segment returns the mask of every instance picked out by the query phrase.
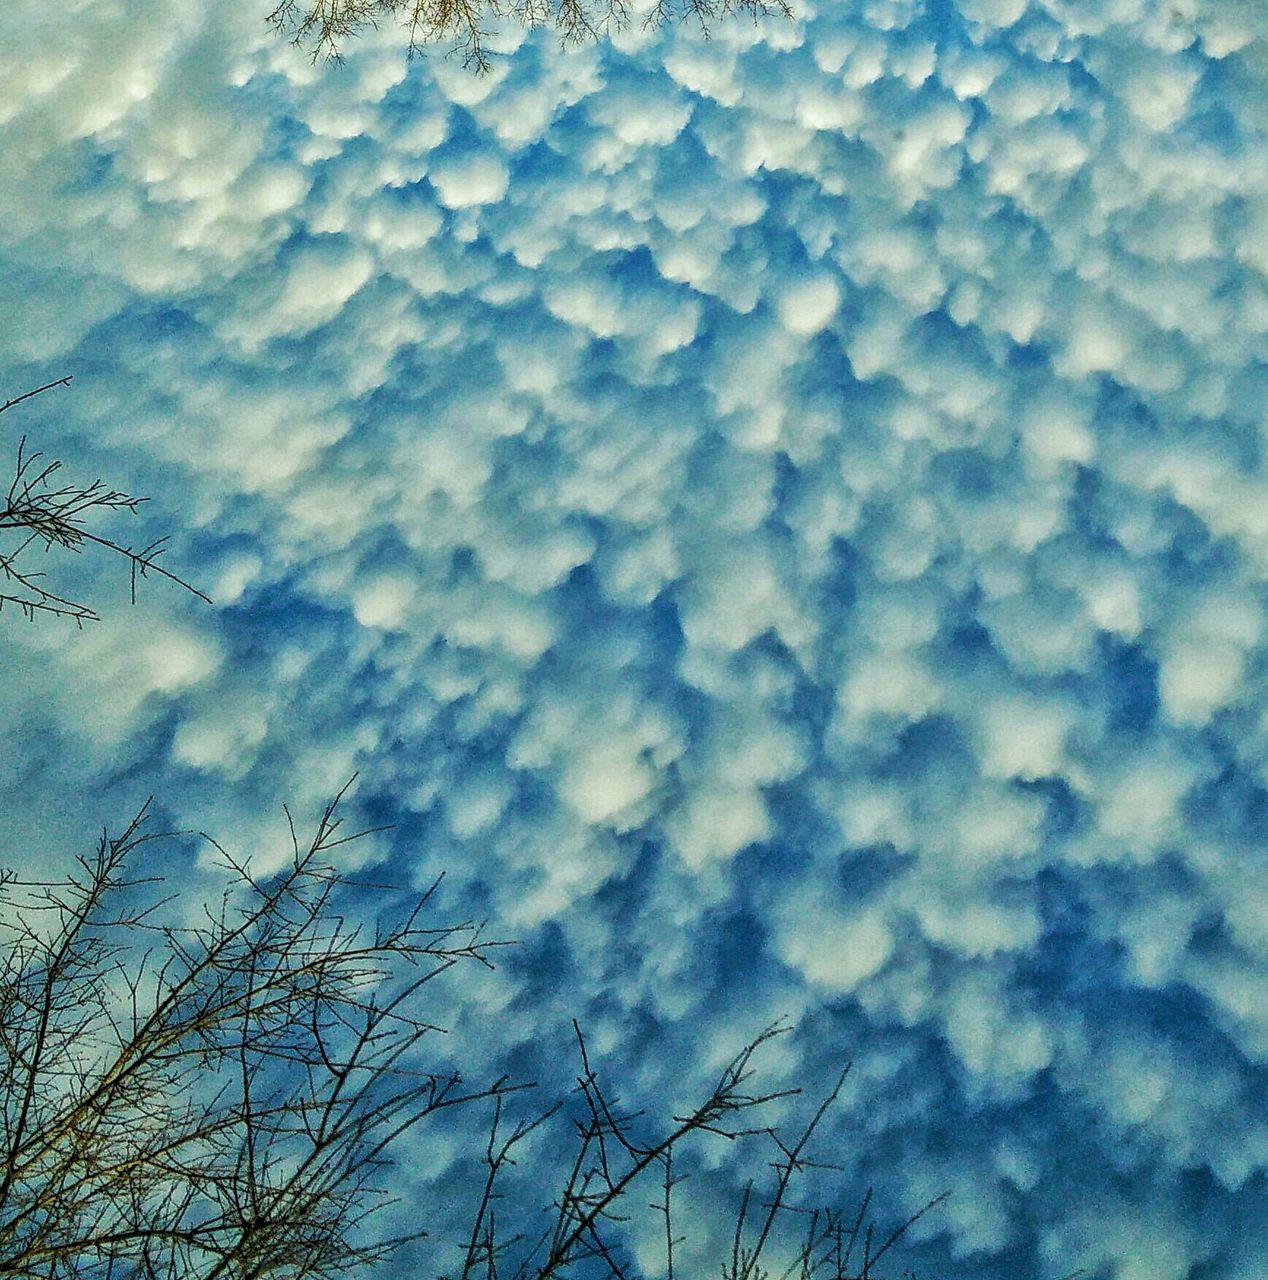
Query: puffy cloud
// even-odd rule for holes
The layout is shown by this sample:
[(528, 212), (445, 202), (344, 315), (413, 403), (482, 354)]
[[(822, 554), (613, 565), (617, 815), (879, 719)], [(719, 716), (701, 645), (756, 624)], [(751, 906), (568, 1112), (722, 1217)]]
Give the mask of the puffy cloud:
[[(868, 1063), (861, 1160), (901, 1211), (916, 1209), (934, 1177), (975, 1189), (925, 1242), (931, 1274), (967, 1257), (983, 1277), (1063, 1275), (1079, 1265), (1115, 1276), (1258, 1275), (1244, 1222), (1268, 1158), (1261, 1075), (1268, 1042), (1262, 874), (1268, 723), (1261, 711), (1268, 526), (1260, 415), (1268, 299), (1267, 31), (1249, 0), (961, 0), (934, 13), (910, 0), (868, 0), (787, 23), (720, 23), (707, 43), (685, 30), (562, 53), (547, 35), (495, 34), (507, 56), (483, 79), (442, 58), (409, 64), (388, 28), (354, 46), (343, 69), (319, 68), (267, 35), (252, 4), (194, 10), (149, 0), (124, 24), (113, 6), (0, 21), (0, 122), (13, 163), (0, 196), (0, 253), (9, 287), (0, 333), (12, 390), (73, 371), (75, 387), (5, 418), (55, 457), (154, 495), (132, 534), (178, 529), (179, 565), (218, 601), (203, 613), (149, 581), (139, 606), (80, 636), (5, 625), (1, 699), (12, 747), (0, 767), (17, 861), (94, 829), (87, 797), (162, 794), (175, 820), (276, 858), (278, 803), (313, 811), (358, 768), (364, 809), (400, 819), (400, 834), (362, 852), (421, 884), (445, 868), (458, 902), (521, 935), (534, 1007), (474, 978), (455, 1001), (453, 1047), (540, 1062), (546, 1031), (578, 1013), (655, 1106), (767, 1013), (799, 1023), (783, 1066), (809, 1075), (844, 1036)], [(84, 556), (63, 569), (80, 594), (99, 590)]]
[(508, 187), (509, 177), (507, 166), (498, 156), (475, 152), (469, 155), (443, 159), (431, 168), (429, 175), (439, 194), (441, 202), (450, 209), (460, 209), (494, 203), (504, 195)]
[(840, 299), (840, 290), (834, 278), (825, 275), (794, 282), (783, 290), (779, 298), (778, 307), (781, 323), (793, 333), (807, 335), (816, 333), (826, 327), (836, 313)]

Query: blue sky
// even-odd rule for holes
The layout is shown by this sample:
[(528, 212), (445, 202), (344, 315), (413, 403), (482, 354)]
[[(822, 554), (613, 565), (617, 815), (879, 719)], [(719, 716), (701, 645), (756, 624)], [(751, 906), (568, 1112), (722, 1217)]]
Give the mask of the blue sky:
[[(552, 1079), (575, 1015), (634, 1098), (663, 1105), (778, 1014), (791, 1020), (771, 1076), (826, 1086), (843, 1056), (856, 1063), (830, 1142), (850, 1195), (870, 1183), (895, 1219), (949, 1186), (955, 1198), (916, 1234), (922, 1275), (1054, 1279), (1080, 1265), (1102, 1280), (1256, 1280), (1268, 1273), (1268, 716), (1268, 491), (1263, 410), (1268, 374), (1268, 16), (1253, 0), (863, 0), (800, 5), (797, 20), (625, 36), (578, 51), (508, 29), (485, 79), (440, 56), (409, 63), (390, 29), (352, 45), (342, 68), (316, 66), (267, 32), (258, 3), (8, 3), (1, 14), (0, 359), (6, 395), (69, 373), (74, 384), (5, 417), (72, 468), (152, 496), (135, 533), (175, 531), (170, 562), (208, 590), (214, 609), (153, 583), (137, 605), (89, 562), (64, 567), (107, 615), (84, 632), (3, 619), (0, 704), (9, 746), (0, 765), (9, 861), (43, 866), (155, 793), (172, 824), (206, 830), (266, 866), (285, 851), (282, 802), (310, 817), (357, 770), (356, 813), (397, 828), (349, 851), (419, 885), (445, 869), (450, 903), (525, 944), (495, 977), (470, 973), (451, 996), (452, 1053), (491, 1056)], [(393, 1175), (411, 1204), (431, 1203), (461, 1172), (461, 1143), (435, 1140)], [(721, 1162), (691, 1211), (706, 1237), (744, 1168)]]

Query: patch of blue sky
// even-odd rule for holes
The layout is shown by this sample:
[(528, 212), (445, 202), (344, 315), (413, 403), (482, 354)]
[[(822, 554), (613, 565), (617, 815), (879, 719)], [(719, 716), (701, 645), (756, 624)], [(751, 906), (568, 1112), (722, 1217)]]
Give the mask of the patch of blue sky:
[[(218, 601), (205, 612), (156, 584), (83, 635), (9, 626), (0, 701), (17, 745), (2, 768), (14, 858), (46, 858), (157, 792), (169, 817), (267, 859), (285, 854), (280, 803), (312, 814), (355, 769), (362, 818), (399, 824), (357, 853), (420, 885), (444, 869), (449, 903), (524, 941), (496, 978), (472, 974), (446, 997), (455, 1030), (445, 1050), (565, 1082), (568, 1017), (579, 1017), (636, 1101), (660, 1107), (772, 1016), (794, 1024), (775, 1074), (827, 1083), (843, 1053), (858, 1064), (835, 1129), (852, 1189), (871, 1183), (897, 1216), (949, 1185), (957, 1193), (916, 1249), (922, 1274), (1057, 1277), (1078, 1266), (1114, 1280), (1250, 1280), (1263, 1274), (1268, 962), (1264, 693), (1268, 486), (1263, 465), (1264, 334), (1268, 327), (1268, 25), (1244, 0), (848, 0), (783, 23), (721, 23), (708, 44), (684, 30), (567, 52), (508, 31), (492, 75), (479, 80), (439, 57), (407, 65), (391, 31), (367, 36), (339, 69), (315, 67), (267, 34), (259, 4), (94, 6), (33, 21), (21, 0), (0, 16), (0, 121), (11, 180), (0, 191), (1, 349), (12, 389), (73, 372), (75, 386), (26, 409), (22, 424), (50, 453), (154, 495), (137, 533), (179, 531), (170, 556)], [(463, 1162), (454, 1136), (417, 1149), (397, 1174), (409, 1207)], [(701, 1186), (692, 1222), (707, 1235), (721, 1202)]]

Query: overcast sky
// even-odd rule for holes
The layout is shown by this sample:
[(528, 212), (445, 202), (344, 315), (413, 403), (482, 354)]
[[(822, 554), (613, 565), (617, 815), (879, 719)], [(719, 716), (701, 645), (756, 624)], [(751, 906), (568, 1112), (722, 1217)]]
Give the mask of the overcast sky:
[[(270, 34), (256, 2), (8, 0), (0, 9), (0, 393), (73, 374), (74, 384), (4, 415), (5, 449), (23, 432), (73, 472), (153, 497), (124, 537), (174, 533), (169, 562), (213, 597), (213, 608), (157, 582), (129, 609), (125, 578), (98, 560), (48, 566), (106, 616), (86, 629), (0, 617), (0, 788), (6, 860), (48, 866), (155, 794), (169, 824), (208, 831), (264, 868), (285, 852), (283, 802), (305, 821), (357, 770), (351, 816), (397, 826), (348, 852), (417, 885), (446, 870), (446, 905), (526, 944), (497, 976), (456, 977), (450, 1051), (565, 1078), (574, 1015), (629, 1096), (661, 1111), (776, 1015), (795, 1029), (769, 1057), (771, 1078), (825, 1088), (846, 1056), (856, 1067), (826, 1144), (848, 1198), (874, 1182), (883, 1217), (898, 1219), (947, 1186), (955, 1197), (919, 1230), (921, 1274), (936, 1280), (1053, 1280), (1080, 1266), (1099, 1280), (1262, 1280), (1268, 1273), (1268, 466), (1268, 13), (1257, 0), (826, 0), (799, 4), (797, 20), (641, 35), (563, 54), (548, 35), (504, 34), (487, 78), (439, 55), (408, 65), (391, 29), (350, 46), (343, 67), (316, 66)], [(462, 1144), (420, 1139), (393, 1178), (413, 1205), (456, 1183)], [(747, 1168), (723, 1163), (692, 1221), (706, 1235)], [(650, 1276), (661, 1265), (650, 1233), (639, 1250)]]

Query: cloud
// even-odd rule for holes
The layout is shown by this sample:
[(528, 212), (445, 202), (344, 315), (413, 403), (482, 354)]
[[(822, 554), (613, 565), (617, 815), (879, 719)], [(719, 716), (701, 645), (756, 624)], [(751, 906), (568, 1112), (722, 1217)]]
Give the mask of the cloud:
[[(317, 67), (268, 35), (251, 4), (190, 13), (150, 0), (124, 25), (108, 8), (8, 24), (0, 56), (0, 114), (12, 179), (0, 190), (1, 342), (13, 391), (70, 372), (75, 385), (5, 421), (77, 472), (106, 475), (152, 496), (125, 536), (178, 531), (171, 554), (218, 602), (204, 612), (156, 582), (83, 637), (5, 625), (2, 702), (14, 746), (2, 772), (16, 858), (90, 837), (102, 815), (160, 793), (174, 821), (276, 859), (279, 803), (313, 812), (357, 769), (362, 813), (399, 826), (363, 854), (422, 884), (445, 868), (454, 904), (525, 941), (508, 975), (455, 987), (448, 1049), (564, 1074), (548, 1035), (578, 1015), (649, 1107), (706, 1076), (723, 1047), (782, 1011), (796, 1024), (781, 1066), (813, 1078), (846, 1040), (861, 1062), (849, 1167), (904, 1213), (950, 1182), (961, 1194), (920, 1246), (922, 1271), (1058, 1277), (1081, 1265), (1113, 1276), (1258, 1275), (1247, 1216), (1265, 1167), (1266, 946), (1260, 902), (1268, 744), (1261, 715), (1268, 525), (1261, 436), (1268, 36), (1258, 5), (1016, 0), (863, 0), (782, 23), (720, 22), (708, 43), (686, 29), (571, 51), (507, 30), (494, 74), (478, 80), (440, 56), (409, 65), (392, 30), (368, 34), (340, 69)], [(86, 556), (61, 568), (81, 595), (101, 591)], [(719, 1154), (717, 1173), (734, 1190), (743, 1171)]]
[(430, 177), (439, 194), (441, 203), (452, 210), (494, 203), (505, 194), (509, 180), (506, 166), (498, 156), (478, 153), (463, 157), (445, 158), (431, 169)]

